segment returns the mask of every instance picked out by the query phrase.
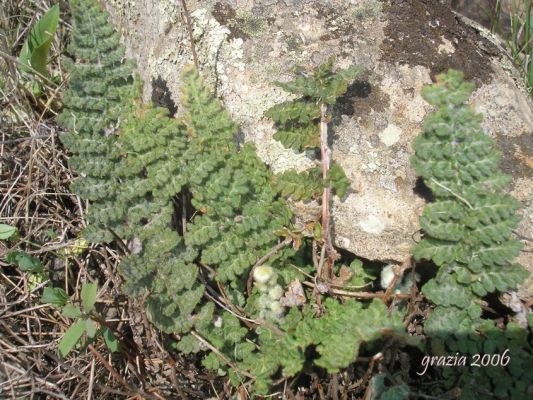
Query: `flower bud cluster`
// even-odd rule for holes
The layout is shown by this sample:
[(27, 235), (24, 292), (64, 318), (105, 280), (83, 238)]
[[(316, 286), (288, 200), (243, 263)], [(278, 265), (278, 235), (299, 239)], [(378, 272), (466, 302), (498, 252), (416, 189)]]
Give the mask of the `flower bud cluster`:
[(263, 265), (255, 268), (253, 273), (254, 283), (255, 287), (259, 290), (261, 294), (257, 300), (257, 304), (259, 309), (259, 314), (261, 318), (278, 319), (283, 315), (284, 308), (279, 301), (283, 294), (283, 289), (277, 282), (277, 275), (273, 268), (267, 265)]

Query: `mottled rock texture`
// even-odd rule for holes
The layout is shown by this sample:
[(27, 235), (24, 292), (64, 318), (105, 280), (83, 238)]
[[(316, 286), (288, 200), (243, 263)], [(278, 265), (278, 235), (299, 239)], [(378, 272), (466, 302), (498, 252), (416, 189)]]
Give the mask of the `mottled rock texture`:
[[(332, 147), (334, 159), (342, 165), (352, 182), (351, 192), (343, 198), (333, 198), (333, 214), (336, 245), (367, 259), (399, 263), (408, 257), (419, 230), (418, 217), (428, 196), (409, 164), (412, 140), (420, 131), (420, 123), (431, 107), (420, 97), (420, 87), (431, 82), (438, 73), (453, 67), (462, 71), (478, 86), (471, 99), (471, 105), (484, 115), (486, 131), (496, 139), (504, 155), (503, 169), (515, 177), (511, 191), (524, 205), (524, 218), (518, 234), (533, 238), (533, 148), (533, 105), (522, 84), (522, 80), (500, 48), (491, 41), (490, 35), (468, 25), (439, 2), (420, 0), (382, 1), (370, 0), (252, 0), (187, 1), (201, 72), (241, 127), (243, 140), (255, 142), (260, 156), (276, 172), (289, 168), (304, 169), (311, 165), (310, 159), (286, 149), (272, 139), (273, 123), (263, 118), (263, 112), (275, 104), (288, 99), (288, 95), (271, 83), (290, 80), (295, 66), (313, 68), (336, 54), (338, 67), (360, 64), (366, 68), (365, 74), (351, 86), (334, 110)], [(191, 47), (181, 2), (174, 0), (108, 0), (106, 7), (124, 35), (129, 55), (137, 60), (145, 86), (144, 97), (179, 113), (179, 72), (185, 64), (192, 62)], [(294, 204), (302, 219), (315, 217), (317, 211), (313, 205)], [(531, 270), (533, 266), (531, 253), (524, 251), (520, 261)], [(524, 297), (533, 296), (533, 282), (528, 282), (521, 291)], [(531, 250), (532, 242), (526, 242), (526, 249)]]

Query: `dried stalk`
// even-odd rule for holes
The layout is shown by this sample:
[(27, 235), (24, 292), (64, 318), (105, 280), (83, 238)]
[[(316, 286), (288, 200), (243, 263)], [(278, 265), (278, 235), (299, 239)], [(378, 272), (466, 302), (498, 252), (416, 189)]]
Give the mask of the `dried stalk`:
[(326, 262), (326, 274), (325, 278), (329, 280), (331, 277), (334, 261), (338, 259), (339, 255), (333, 246), (332, 241), (330, 221), (331, 216), (330, 211), (330, 206), (331, 188), (326, 184), (331, 163), (331, 151), (328, 145), (328, 127), (329, 119), (327, 113), (327, 105), (321, 102), (320, 107), (320, 144), (321, 154), (322, 176), (324, 187), (322, 197), (322, 206), (321, 221), (325, 251), (321, 251), (317, 275), (320, 280), (324, 274), (323, 266)]
[(189, 37), (193, 59), (196, 69), (199, 70), (199, 64), (197, 55), (195, 47), (194, 36), (193, 37), (192, 26), (191, 21), (186, 2), (186, 0), (181, 0), (182, 6), (184, 11), (185, 19), (186, 19), (187, 29)]

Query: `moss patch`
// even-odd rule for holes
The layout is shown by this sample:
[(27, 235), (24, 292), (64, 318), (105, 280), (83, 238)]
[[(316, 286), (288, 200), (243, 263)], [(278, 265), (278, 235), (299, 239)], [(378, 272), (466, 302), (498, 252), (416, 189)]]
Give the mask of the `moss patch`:
[(244, 40), (260, 35), (268, 30), (268, 23), (267, 19), (253, 14), (249, 12), (236, 10), (228, 4), (217, 2), (213, 8), (212, 14), (213, 16), (219, 24), (227, 26), (230, 31), (229, 39), (236, 38), (240, 38)]
[[(393, 63), (426, 66), (431, 72), (432, 77), (451, 68), (463, 71), (466, 79), (475, 81), (477, 85), (490, 81), (492, 71), (487, 59), (498, 54), (497, 49), (488, 41), (478, 35), (474, 28), (468, 26), (459, 21), (447, 7), (435, 1), (421, 0), (406, 0), (399, 2), (386, 1), (383, 8), (388, 22), (385, 32), (386, 38), (381, 46), (383, 60)], [(438, 51), (439, 45), (443, 43), (443, 38), (455, 45), (455, 50), (453, 54)]]
[(513, 175), (515, 181), (517, 177), (529, 178), (533, 178), (533, 160), (531, 156), (533, 153), (533, 143), (530, 136), (525, 134), (517, 137), (510, 137), (501, 135), (497, 137), (498, 147), (503, 152), (501, 168), (504, 172)]

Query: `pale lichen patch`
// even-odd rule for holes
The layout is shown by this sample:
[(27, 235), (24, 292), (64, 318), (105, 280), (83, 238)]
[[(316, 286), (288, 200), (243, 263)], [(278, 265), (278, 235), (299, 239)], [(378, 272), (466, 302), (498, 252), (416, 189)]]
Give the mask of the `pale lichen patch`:
[(363, 219), (359, 222), (359, 225), (364, 232), (369, 233), (374, 235), (378, 235), (382, 233), (385, 229), (386, 225), (384, 221), (374, 214), (369, 214)]
[(379, 137), (382, 142), (388, 147), (393, 145), (398, 142), (402, 133), (402, 129), (399, 127), (393, 124), (389, 124), (384, 130), (379, 133)]
[(439, 44), (438, 48), (437, 50), (439, 54), (452, 54), (456, 51), (455, 47), (451, 41), (447, 39), (443, 36), (441, 36), (441, 39), (443, 43)]
[(163, 0), (158, 2), (160, 14), (164, 16), (172, 23), (176, 23), (180, 19), (180, 15), (181, 11), (176, 1), (168, 0)]
[(355, 22), (359, 22), (367, 20), (372, 20), (376, 19), (380, 17), (382, 13), (382, 5), (378, 0), (359, 1), (355, 0), (350, 2), (356, 4), (355, 7), (351, 10), (350, 15), (351, 19)]

